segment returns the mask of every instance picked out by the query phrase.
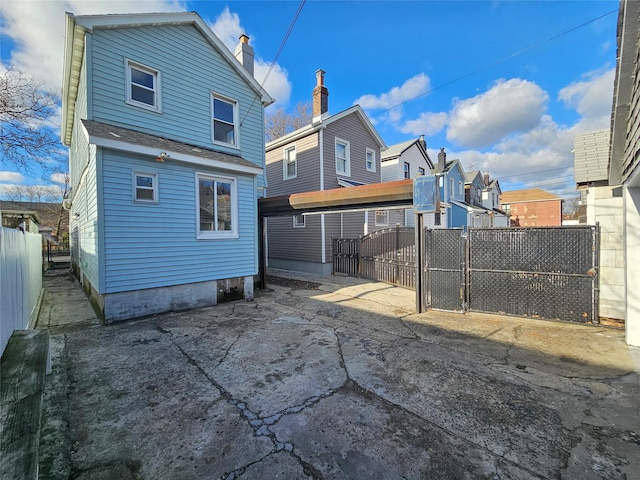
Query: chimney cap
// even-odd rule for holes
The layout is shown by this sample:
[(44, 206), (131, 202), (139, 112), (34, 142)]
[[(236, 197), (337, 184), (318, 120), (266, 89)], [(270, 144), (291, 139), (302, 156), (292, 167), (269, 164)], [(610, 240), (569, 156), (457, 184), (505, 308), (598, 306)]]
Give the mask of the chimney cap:
[(248, 44), (249, 42), (250, 37), (245, 34), (241, 34), (239, 38), (240, 42), (244, 44)]

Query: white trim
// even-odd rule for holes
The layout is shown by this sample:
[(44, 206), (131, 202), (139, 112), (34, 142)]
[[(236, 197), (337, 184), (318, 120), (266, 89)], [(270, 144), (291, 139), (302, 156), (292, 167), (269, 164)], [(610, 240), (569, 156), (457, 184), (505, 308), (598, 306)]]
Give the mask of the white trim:
[[(239, 127), (239, 120), (238, 116), (239, 114), (238, 101), (234, 99), (221, 95), (211, 90), (210, 110), (211, 120), (210, 119), (211, 135), (211, 139), (213, 144), (239, 149), (240, 148)], [(214, 119), (214, 101), (216, 100), (230, 104), (233, 108), (233, 134), (234, 142), (232, 143), (221, 141), (215, 139)], [(228, 124), (223, 120), (217, 120), (226, 124)]]
[[(161, 102), (161, 78), (160, 71), (125, 57), (125, 93), (126, 103), (133, 106), (143, 108), (158, 113), (162, 113)], [(152, 105), (132, 99), (131, 96), (131, 87), (133, 82), (131, 76), (131, 70), (132, 68), (152, 76), (154, 81), (154, 89), (149, 89), (141, 84), (139, 87), (153, 92), (154, 96), (154, 104)]]
[[(367, 147), (365, 153), (365, 169), (370, 172), (376, 172), (376, 157), (375, 153), (376, 153), (374, 149)], [(369, 153), (371, 153), (372, 157), (372, 168), (369, 168), (367, 162)]]
[[(132, 170), (132, 199), (133, 203), (140, 204), (159, 204), (159, 193), (158, 174), (156, 173), (140, 171), (136, 170)], [(143, 187), (139, 187), (137, 184), (137, 177), (152, 177), (152, 188)], [(137, 191), (139, 188), (145, 190), (151, 190), (153, 194), (153, 198), (149, 200), (150, 199), (137, 199)]]
[[(374, 212), (374, 225), (377, 227), (382, 227), (389, 226), (389, 210), (376, 209)], [(379, 213), (384, 213), (384, 215), (385, 221), (381, 221), (381, 222), (378, 221), (378, 217)]]
[[(297, 178), (297, 164), (298, 166), (297, 157), (297, 148), (295, 142), (294, 144), (283, 147), (283, 179), (284, 181)], [(289, 159), (287, 154), (291, 151), (295, 152), (294, 153), (294, 161), (292, 162), (294, 166), (294, 171), (293, 175), (289, 176), (288, 173), (288, 166), (290, 162), (288, 162)]]
[[(305, 228), (306, 226), (306, 216), (304, 215), (295, 215), (292, 217), (293, 223), (293, 228)], [(297, 223), (296, 220), (299, 217), (303, 218), (302, 219), (302, 224)]]
[(386, 145), (373, 125), (362, 109), (358, 104), (316, 123), (312, 123), (301, 128), (284, 136), (267, 143), (265, 146), (267, 152), (294, 140), (308, 136), (311, 133), (321, 129), (332, 123), (353, 113), (357, 114), (367, 129), (376, 140), (380, 147), (380, 150), (387, 150)]
[(319, 137), (319, 161), (320, 173), (319, 178), (320, 182), (320, 186), (319, 190), (322, 191), (324, 190), (324, 137), (323, 133), (325, 128), (321, 128), (318, 133)]
[[(239, 237), (238, 212), (238, 201), (237, 178), (233, 177), (227, 177), (219, 175), (202, 172), (195, 172), (195, 218), (196, 238), (205, 240), (214, 239), (234, 239)], [(200, 231), (200, 193), (199, 182), (201, 177), (215, 182), (219, 181), (231, 184), (231, 203), (230, 207), (231, 221), (231, 230), (213, 231)], [(213, 193), (214, 205), (214, 211), (217, 211), (217, 199), (214, 191)]]
[(326, 233), (325, 226), (325, 215), (323, 212), (321, 215), (321, 263), (325, 263), (326, 261), (326, 246), (325, 237)]
[[(208, 167), (216, 168), (238, 173), (242, 173), (258, 175), (263, 174), (264, 169), (260, 167), (251, 167), (231, 164), (227, 162), (199, 157), (167, 150), (165, 150), (171, 160), (181, 161)], [(109, 139), (94, 136), (89, 135), (89, 143), (93, 144), (99, 147), (108, 148), (116, 150), (153, 156), (154, 159), (160, 154), (159, 149), (130, 143), (128, 142)]]
[[(338, 175), (343, 175), (349, 177), (351, 176), (351, 172), (350, 165), (351, 167), (350, 152), (350, 142), (335, 136), (334, 148), (335, 168), (335, 173)], [(344, 172), (338, 170), (338, 162), (337, 147), (339, 143), (345, 146), (345, 163)]]

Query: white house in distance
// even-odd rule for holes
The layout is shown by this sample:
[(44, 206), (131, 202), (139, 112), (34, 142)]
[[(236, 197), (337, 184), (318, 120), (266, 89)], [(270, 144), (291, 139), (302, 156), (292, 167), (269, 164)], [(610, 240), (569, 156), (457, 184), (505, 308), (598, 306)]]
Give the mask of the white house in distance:
[[(381, 153), (381, 181), (386, 182), (412, 178), (423, 175), (430, 174), (434, 166), (432, 161), (428, 155), (426, 142), (423, 135), (418, 138), (414, 139), (392, 145), (386, 150)], [(399, 222), (402, 226), (414, 227), (415, 223), (415, 215), (412, 209), (404, 209), (390, 212), (395, 221), (389, 222), (392, 226)]]
[(105, 323), (173, 310), (216, 304), (228, 294), (250, 300), (253, 296), (253, 278), (258, 272), (257, 192), (265, 187), (264, 106), (274, 102), (253, 77), (253, 51), (244, 35), (234, 56), (196, 13), (170, 13), (75, 16), (67, 13), (61, 139), (69, 148), (71, 193), (64, 203), (70, 210), (72, 267)]

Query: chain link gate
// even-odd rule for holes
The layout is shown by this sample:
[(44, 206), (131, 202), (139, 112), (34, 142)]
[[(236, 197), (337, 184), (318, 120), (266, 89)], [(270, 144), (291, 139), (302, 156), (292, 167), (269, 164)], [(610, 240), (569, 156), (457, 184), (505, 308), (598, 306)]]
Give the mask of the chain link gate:
[(557, 319), (575, 322), (598, 322), (599, 226), (578, 226), (574, 227), (546, 227), (485, 229), (469, 229), (468, 310), (502, 314)]
[(466, 234), (463, 229), (423, 229), (424, 238), (422, 259), (425, 259), (423, 280), (425, 288), (421, 289), (426, 297), (423, 302), (428, 308), (452, 311), (465, 311), (465, 301)]

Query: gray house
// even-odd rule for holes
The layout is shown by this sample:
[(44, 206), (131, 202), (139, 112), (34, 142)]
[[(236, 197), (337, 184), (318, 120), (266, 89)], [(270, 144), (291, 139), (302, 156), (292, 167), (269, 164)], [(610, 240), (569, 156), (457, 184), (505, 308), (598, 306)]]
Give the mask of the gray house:
[[(317, 84), (313, 91), (313, 116), (312, 123), (266, 144), (267, 197), (310, 191), (317, 191), (376, 183), (381, 181), (380, 152), (387, 147), (360, 106), (356, 105), (334, 115), (328, 114), (328, 90), (324, 84), (324, 71), (318, 70), (316, 74)], [(333, 236), (352, 237), (364, 234), (367, 230), (383, 223), (385, 214), (381, 211), (378, 215), (367, 212), (351, 212), (275, 218), (269, 218), (267, 224), (268, 265), (272, 267), (327, 274), (331, 272), (332, 261), (331, 240)]]

